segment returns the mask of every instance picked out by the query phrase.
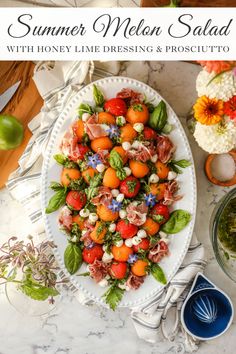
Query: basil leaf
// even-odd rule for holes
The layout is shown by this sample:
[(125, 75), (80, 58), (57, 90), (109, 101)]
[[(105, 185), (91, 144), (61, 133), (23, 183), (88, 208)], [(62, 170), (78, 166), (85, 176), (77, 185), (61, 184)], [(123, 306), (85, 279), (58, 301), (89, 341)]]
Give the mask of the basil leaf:
[(177, 160), (179, 161), (173, 160), (172, 159), (172, 163), (182, 168), (185, 168), (190, 166), (191, 164), (192, 163), (188, 160), (184, 159), (180, 160)]
[(116, 174), (119, 179), (122, 180), (126, 178), (126, 173), (123, 167), (123, 161), (120, 155), (117, 151), (113, 150), (112, 150), (110, 154), (109, 160), (110, 166), (116, 170)]
[(162, 130), (162, 131), (164, 134), (168, 134), (172, 131), (173, 127), (171, 124), (166, 123), (163, 129)]
[(78, 114), (80, 118), (82, 117), (83, 113), (89, 113), (91, 115), (94, 113), (93, 108), (88, 104), (83, 103), (81, 104), (80, 105), (78, 109)]
[(64, 263), (66, 268), (70, 274), (73, 274), (77, 272), (80, 267), (82, 263), (82, 253), (80, 248), (78, 245), (71, 243), (69, 243), (64, 253)]
[(165, 285), (166, 283), (167, 285), (167, 281), (164, 273), (161, 267), (157, 264), (155, 264), (153, 263), (150, 270), (153, 277), (159, 282)]
[(108, 304), (110, 308), (114, 311), (121, 300), (123, 296), (124, 292), (124, 289), (122, 289), (117, 286), (112, 285), (104, 294), (102, 297), (105, 299), (106, 304)]
[(20, 285), (20, 290), (26, 295), (35, 300), (41, 301), (45, 301), (48, 297), (55, 296), (56, 296), (60, 293), (54, 288), (46, 287), (39, 284), (34, 283), (27, 281), (24, 282), (24, 283)]
[(184, 229), (191, 219), (191, 214), (187, 211), (180, 209), (179, 209), (172, 212), (168, 221), (162, 226), (161, 230), (169, 234), (175, 234), (179, 232)]
[(58, 191), (53, 195), (49, 201), (48, 205), (46, 209), (46, 213), (48, 214), (53, 212), (57, 210), (61, 206), (64, 204), (65, 204), (66, 198), (66, 194), (67, 190), (66, 188), (58, 190)]
[(166, 105), (164, 101), (162, 100), (155, 108), (153, 112), (150, 115), (150, 117), (148, 123), (150, 127), (157, 131), (161, 131), (163, 129), (167, 122), (167, 114)]
[(57, 182), (53, 181), (50, 183), (50, 188), (55, 191), (57, 191), (63, 189), (64, 191), (64, 186)]
[(101, 107), (103, 106), (105, 101), (104, 97), (102, 93), (94, 83), (93, 88), (93, 95), (96, 106)]
[(57, 163), (58, 163), (64, 166), (67, 161), (67, 157), (62, 154), (57, 154), (53, 156)]

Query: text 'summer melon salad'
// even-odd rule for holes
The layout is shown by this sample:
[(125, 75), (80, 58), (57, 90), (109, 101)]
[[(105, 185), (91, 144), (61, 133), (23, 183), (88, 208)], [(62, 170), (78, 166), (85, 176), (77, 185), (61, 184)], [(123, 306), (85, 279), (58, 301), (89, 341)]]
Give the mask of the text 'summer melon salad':
[[(175, 146), (167, 135), (172, 128), (168, 123), (166, 105), (163, 100), (155, 107), (145, 99), (144, 95), (127, 88), (122, 89), (114, 98), (106, 100), (100, 89), (95, 84), (93, 88), (94, 108), (83, 102), (78, 109), (78, 118), (64, 135), (60, 145), (61, 154), (54, 155), (55, 160), (62, 165), (60, 183), (52, 182), (50, 187), (55, 191), (47, 206), (46, 213), (50, 213), (60, 208), (59, 219), (60, 228), (67, 234), (68, 244), (64, 254), (64, 263), (69, 273), (81, 276), (90, 276), (98, 285), (108, 288), (103, 296), (107, 304), (114, 310), (126, 291), (139, 288), (149, 273), (159, 282), (166, 285), (166, 278), (160, 264), (163, 257), (169, 256), (168, 235), (178, 233), (187, 225), (191, 218), (189, 212), (184, 210), (175, 210), (171, 212), (171, 205), (183, 196), (178, 195), (178, 183), (176, 178), (183, 169), (191, 164), (186, 160), (173, 160)], [(82, 262), (88, 263), (88, 271), (82, 274), (78, 272)]]

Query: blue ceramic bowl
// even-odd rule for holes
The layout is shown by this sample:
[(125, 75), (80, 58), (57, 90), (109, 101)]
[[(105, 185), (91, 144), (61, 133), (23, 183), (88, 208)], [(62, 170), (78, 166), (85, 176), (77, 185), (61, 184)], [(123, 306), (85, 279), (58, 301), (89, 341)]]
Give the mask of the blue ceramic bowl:
[(189, 294), (182, 307), (181, 314), (181, 318), (182, 324), (186, 331), (197, 339), (204, 340), (209, 340), (217, 337), (224, 333), (229, 327), (233, 319), (234, 312), (232, 303), (228, 296), (224, 292), (219, 289), (204, 276), (202, 274), (198, 274), (196, 278)]

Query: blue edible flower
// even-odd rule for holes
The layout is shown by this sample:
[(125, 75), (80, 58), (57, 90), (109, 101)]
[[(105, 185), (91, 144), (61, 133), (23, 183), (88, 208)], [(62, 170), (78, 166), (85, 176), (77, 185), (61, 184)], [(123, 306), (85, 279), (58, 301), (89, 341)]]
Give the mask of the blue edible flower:
[(117, 201), (114, 199), (112, 199), (112, 201), (110, 205), (108, 207), (112, 212), (116, 212), (121, 210), (122, 204), (122, 203)]
[(138, 258), (137, 254), (131, 254), (131, 256), (130, 254), (127, 262), (130, 264), (132, 264), (136, 262)]
[(153, 207), (156, 203), (156, 196), (151, 193), (145, 196), (145, 204), (149, 207)]
[(120, 133), (118, 126), (114, 125), (110, 125), (109, 128), (106, 129), (106, 130), (108, 133), (110, 138), (112, 138), (119, 137)]
[(102, 163), (102, 162), (98, 154), (93, 154), (92, 156), (88, 156), (88, 166), (89, 166), (95, 169), (97, 166), (97, 165)]

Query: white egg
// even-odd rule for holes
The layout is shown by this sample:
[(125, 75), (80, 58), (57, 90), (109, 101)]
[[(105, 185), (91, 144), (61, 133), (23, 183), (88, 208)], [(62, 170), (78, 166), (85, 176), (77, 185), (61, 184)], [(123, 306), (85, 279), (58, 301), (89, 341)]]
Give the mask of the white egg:
[(120, 218), (122, 219), (126, 218), (127, 214), (128, 213), (124, 210), (120, 210), (119, 213)]
[(151, 157), (151, 162), (156, 163), (158, 159), (158, 155), (156, 154)]
[(80, 216), (84, 218), (88, 217), (90, 213), (88, 209), (81, 209), (79, 215), (80, 213)]
[(169, 171), (167, 178), (168, 180), (172, 180), (176, 178), (177, 177), (177, 173), (176, 173), (173, 171)]
[(119, 196), (116, 197), (117, 202), (122, 202), (124, 199), (124, 194), (121, 193), (117, 195)]
[(90, 213), (89, 216), (89, 222), (94, 223), (98, 220), (98, 215), (95, 213)]
[(106, 166), (105, 165), (101, 163), (102, 164), (98, 164), (96, 167), (97, 171), (101, 173), (105, 170)]
[(111, 192), (113, 197), (117, 197), (119, 194), (119, 190), (117, 189), (112, 189)]
[(128, 247), (132, 247), (133, 245), (133, 239), (131, 238), (129, 238), (125, 240), (125, 245)]
[(144, 127), (143, 123), (135, 123), (133, 126), (134, 130), (138, 132), (139, 133), (141, 133), (143, 131)]
[(83, 113), (82, 116), (82, 121), (85, 122), (89, 119), (91, 115), (88, 113)]
[(128, 167), (124, 167), (124, 168), (126, 175), (126, 176), (130, 176), (132, 172), (130, 168)]
[(116, 228), (116, 224), (115, 223), (111, 223), (113, 224), (110, 224), (108, 230), (111, 232), (115, 232)]
[(138, 245), (142, 240), (140, 237), (136, 236), (132, 238), (132, 244), (134, 245)]
[(141, 229), (140, 229), (137, 234), (137, 237), (142, 238), (146, 238), (147, 236), (147, 234), (145, 230)]
[(104, 278), (105, 279), (102, 279), (99, 283), (98, 281), (99, 286), (104, 287), (106, 287), (108, 284), (108, 280)]
[(122, 147), (125, 151), (130, 150), (131, 146), (132, 145), (128, 142), (123, 142), (122, 145)]
[(115, 246), (120, 247), (123, 245), (123, 240), (120, 240), (115, 242)]
[(156, 174), (151, 174), (149, 178), (149, 183), (158, 183), (159, 179), (158, 175)]

